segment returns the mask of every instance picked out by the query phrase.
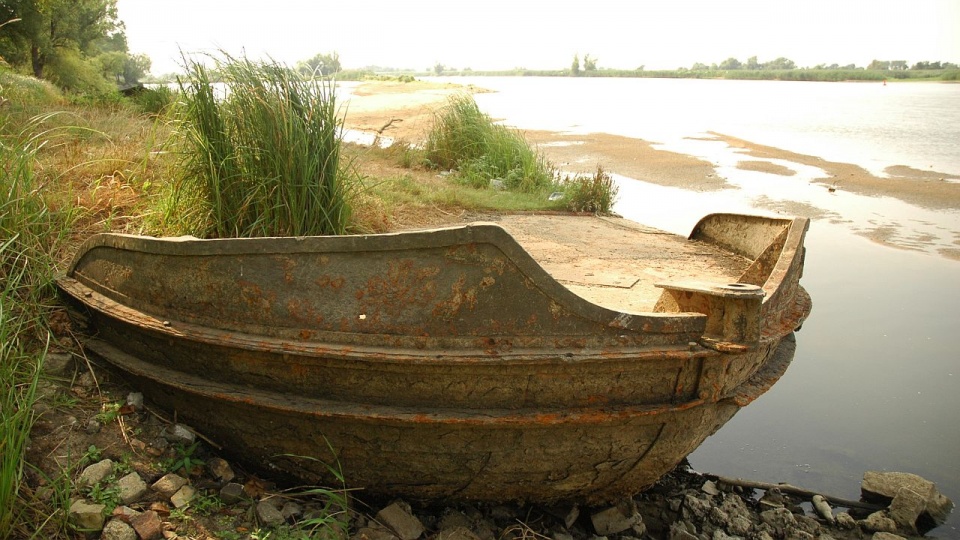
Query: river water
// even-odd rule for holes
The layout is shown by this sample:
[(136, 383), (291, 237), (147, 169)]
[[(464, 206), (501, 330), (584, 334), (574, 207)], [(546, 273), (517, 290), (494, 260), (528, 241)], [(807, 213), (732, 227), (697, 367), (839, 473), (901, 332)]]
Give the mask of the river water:
[[(956, 502), (960, 495), (960, 337), (960, 262), (937, 255), (940, 249), (960, 246), (960, 209), (928, 210), (893, 199), (835, 192), (809, 182), (820, 171), (784, 163), (798, 172), (792, 178), (736, 169), (741, 156), (721, 142), (698, 140), (707, 130), (833, 161), (858, 164), (879, 175), (891, 164), (960, 175), (960, 85), (939, 84), (817, 83), (762, 81), (536, 78), (439, 79), (496, 90), (475, 96), (478, 105), (490, 115), (518, 128), (580, 133), (610, 133), (656, 141), (664, 148), (709, 159), (735, 189), (704, 193), (671, 188), (619, 176), (618, 214), (637, 221), (685, 235), (702, 214), (721, 211), (776, 213), (779, 202), (790, 201), (812, 218), (803, 284), (814, 300), (814, 311), (797, 336), (797, 354), (787, 373), (769, 392), (741, 412), (690, 456), (691, 465), (699, 471), (769, 482), (786, 482), (839, 496), (857, 498), (863, 473), (868, 470), (910, 471), (931, 480)], [(876, 244), (862, 236), (863, 231), (878, 225), (896, 227), (902, 249)], [(960, 512), (955, 512), (947, 524), (931, 533), (940, 537), (960, 537)]]

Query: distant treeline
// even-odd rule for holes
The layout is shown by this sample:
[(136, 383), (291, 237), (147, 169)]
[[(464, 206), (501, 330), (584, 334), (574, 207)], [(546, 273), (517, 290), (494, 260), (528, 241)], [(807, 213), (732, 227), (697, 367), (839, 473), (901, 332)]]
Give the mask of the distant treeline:
[(690, 68), (679, 68), (675, 70), (647, 70), (642, 66), (633, 70), (598, 68), (596, 58), (584, 54), (583, 63), (576, 54), (570, 68), (554, 70), (532, 70), (524, 68), (493, 71), (475, 71), (468, 68), (458, 70), (439, 63), (425, 71), (419, 72), (388, 69), (374, 72), (395, 74), (402, 73), (417, 76), (439, 75), (452, 76), (494, 76), (589, 77), (674, 78), (765, 80), (812, 81), (881, 81), (889, 79), (905, 79), (955, 81), (960, 80), (960, 66), (949, 62), (918, 62), (912, 66), (901, 60), (891, 61), (873, 60), (866, 69), (851, 64), (846, 66), (821, 64), (811, 68), (798, 68), (792, 60), (782, 57), (766, 62), (759, 62), (756, 56), (748, 58), (745, 63), (731, 57), (719, 63), (710, 64), (696, 63)]
[[(847, 81), (920, 80), (960, 81), (960, 69), (922, 70), (895, 71), (891, 70), (837, 69), (797, 68), (781, 70), (714, 69), (698, 70), (683, 69), (673, 70), (630, 70), (600, 69), (580, 72), (576, 77), (670, 78), (764, 80), (803, 81), (824, 81), (828, 82)], [(569, 77), (573, 75), (567, 70), (544, 70), (515, 69), (495, 71), (446, 70), (440, 75), (449, 76), (525, 76), (548, 77)], [(411, 76), (435, 76), (436, 72), (408, 72)], [(337, 79), (345, 80), (338, 74)]]

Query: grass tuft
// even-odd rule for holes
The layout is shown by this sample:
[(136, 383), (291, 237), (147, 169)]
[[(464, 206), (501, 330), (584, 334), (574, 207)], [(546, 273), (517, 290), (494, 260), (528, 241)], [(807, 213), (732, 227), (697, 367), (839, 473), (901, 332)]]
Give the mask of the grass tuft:
[(480, 188), (489, 186), (492, 180), (498, 180), (507, 189), (528, 192), (544, 191), (552, 188), (555, 176), (553, 168), (544, 157), (531, 147), (519, 132), (495, 123), (489, 116), (482, 112), (469, 94), (459, 94), (451, 97), (446, 106), (436, 112), (432, 129), (428, 132), (425, 147), (425, 159), (431, 168), (458, 171), (460, 180), (473, 187)]
[(349, 222), (351, 210), (349, 199), (354, 184), (349, 165), (341, 162), (342, 120), (338, 115), (333, 82), (307, 80), (290, 68), (274, 63), (227, 57), (225, 61), (217, 61), (216, 73), (227, 89), (220, 97), (207, 67), (196, 61), (187, 61), (188, 78), (179, 82), (182, 100), (178, 115), (182, 172), (167, 208), (167, 217), (179, 219), (186, 232), (200, 236), (234, 237), (344, 234)]

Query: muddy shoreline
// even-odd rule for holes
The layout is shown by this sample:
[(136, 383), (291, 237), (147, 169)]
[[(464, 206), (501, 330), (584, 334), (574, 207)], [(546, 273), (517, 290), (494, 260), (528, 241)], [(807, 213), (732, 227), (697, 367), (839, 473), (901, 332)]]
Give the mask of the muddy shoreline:
[[(657, 142), (603, 133), (573, 134), (547, 131), (525, 130), (524, 134), (530, 142), (538, 146), (545, 156), (566, 172), (593, 172), (600, 163), (610, 172), (661, 185), (701, 191), (721, 190), (730, 187), (722, 177), (716, 176), (713, 163), (691, 156), (655, 148)], [(929, 209), (960, 209), (960, 176), (929, 170), (921, 170), (902, 165), (887, 167), (888, 177), (878, 177), (858, 165), (830, 161), (711, 131), (709, 139), (721, 141), (743, 153), (745, 157), (769, 160), (780, 160), (821, 168), (825, 175), (814, 180), (827, 187), (846, 190), (869, 196), (889, 196)], [(378, 83), (362, 83), (355, 88), (346, 112), (345, 127), (362, 131), (383, 131), (382, 135), (409, 142), (421, 141), (429, 127), (433, 114), (450, 96), (460, 92), (481, 92), (477, 88), (435, 83)], [(792, 169), (768, 162), (743, 159), (737, 168), (785, 176), (793, 175)]]
[[(578, 134), (525, 129), (524, 136), (541, 151), (545, 157), (566, 173), (592, 173), (600, 165), (608, 172), (658, 185), (699, 192), (714, 192), (736, 188), (717, 172), (717, 165), (697, 157), (658, 148), (657, 142), (603, 133)], [(888, 167), (883, 178), (858, 165), (831, 161), (719, 133), (711, 132), (700, 138), (724, 143), (744, 156), (736, 166), (741, 170), (765, 173), (772, 182), (795, 175), (795, 171), (781, 162), (818, 168), (823, 173), (809, 181), (831, 192), (848, 192), (867, 197), (896, 199), (923, 209), (941, 211), (960, 210), (960, 176), (899, 165)], [(420, 82), (408, 83), (362, 83), (353, 89), (345, 119), (345, 128), (381, 135), (394, 140), (412, 143), (422, 141), (432, 122), (434, 112), (442, 106), (450, 96), (463, 92), (482, 92), (486, 90), (449, 84)], [(877, 243), (901, 249), (917, 249), (916, 245), (895, 240), (898, 233), (887, 225), (871, 227), (856, 232)], [(785, 201), (787, 212), (808, 217), (823, 217), (831, 212), (805, 204), (793, 204)], [(960, 248), (938, 248), (942, 256), (960, 261)], [(960, 246), (960, 230), (949, 230), (953, 243)], [(922, 238), (912, 238), (910, 242), (933, 245)]]

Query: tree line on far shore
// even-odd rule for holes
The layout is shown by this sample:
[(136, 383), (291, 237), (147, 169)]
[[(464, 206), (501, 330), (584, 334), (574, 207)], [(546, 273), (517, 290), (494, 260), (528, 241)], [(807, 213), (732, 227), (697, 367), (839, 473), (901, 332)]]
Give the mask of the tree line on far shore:
[(448, 66), (440, 62), (421, 70), (379, 66), (368, 66), (357, 69), (342, 69), (338, 53), (334, 52), (315, 56), (296, 65), (302, 73), (326, 76), (334, 75), (341, 80), (355, 80), (386, 75), (410, 79), (414, 76), (540, 76), (670, 78), (712, 78), (825, 81), (905, 79), (960, 81), (960, 66), (954, 63), (941, 61), (919, 61), (911, 66), (904, 60), (874, 60), (865, 68), (854, 65), (821, 64), (811, 67), (798, 67), (794, 61), (783, 57), (760, 63), (755, 55), (742, 62), (732, 57), (714, 64), (694, 63), (690, 68), (682, 67), (672, 70), (648, 70), (642, 65), (632, 70), (599, 67), (597, 58), (589, 54), (575, 54), (568, 69), (536, 70), (520, 67), (504, 70), (474, 70), (468, 67), (460, 69)]

